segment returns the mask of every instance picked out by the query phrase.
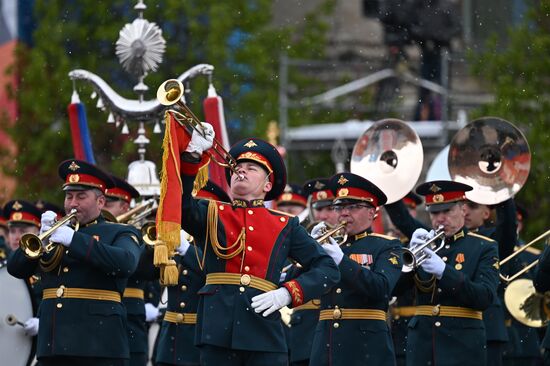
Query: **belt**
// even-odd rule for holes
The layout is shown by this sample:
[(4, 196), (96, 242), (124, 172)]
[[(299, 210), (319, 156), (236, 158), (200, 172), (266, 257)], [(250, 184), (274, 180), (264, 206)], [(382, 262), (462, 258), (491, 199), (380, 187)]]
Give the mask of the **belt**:
[(124, 290), (123, 297), (126, 298), (138, 298), (143, 300), (144, 298), (144, 290), (137, 288), (127, 288)]
[(416, 315), (417, 306), (402, 306), (400, 307), (394, 307), (390, 309), (392, 316), (396, 318), (401, 317), (411, 317)]
[(65, 286), (61, 286), (58, 288), (49, 288), (43, 290), (43, 299), (70, 298), (78, 299), (99, 300), (121, 302), (121, 298), (120, 293), (115, 291), (95, 289), (79, 288), (66, 288)]
[(266, 292), (268, 291), (277, 289), (278, 287), (273, 283), (255, 276), (246, 274), (228, 273), (211, 273), (206, 275), (206, 284), (236, 285), (250, 287)]
[(346, 309), (336, 308), (332, 310), (321, 310), (319, 320), (335, 320), (358, 319), (377, 320), (386, 321), (386, 312), (382, 310), (374, 309)]
[(320, 300), (316, 299), (306, 302), (306, 303), (299, 306), (293, 308), (293, 311), (310, 310), (318, 310), (320, 307)]
[(195, 313), (180, 313), (168, 311), (167, 310), (164, 317), (164, 321), (180, 324), (196, 324), (197, 320), (197, 314)]
[(434, 306), (425, 305), (423, 306), (416, 306), (416, 315), (430, 316), (451, 317), (470, 318), (475, 319), (482, 320), (482, 313), (483, 312), (467, 308), (450, 306), (442, 306), (438, 305)]

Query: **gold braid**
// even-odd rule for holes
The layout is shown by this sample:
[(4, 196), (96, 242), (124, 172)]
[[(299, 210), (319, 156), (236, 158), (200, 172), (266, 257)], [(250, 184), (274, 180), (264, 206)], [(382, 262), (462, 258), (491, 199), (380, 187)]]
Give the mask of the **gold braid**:
[[(218, 230), (218, 209), (216, 201), (210, 201), (208, 207), (207, 220), (206, 239), (210, 241), (215, 254), (220, 258), (225, 260), (234, 258), (242, 252), (243, 254), (243, 259), (241, 262), (241, 267), (244, 260), (246, 235), (245, 228), (242, 228), (240, 233), (235, 242), (229, 246), (224, 247), (219, 243), (217, 235)], [(205, 250), (203, 254), (203, 260), (202, 264), (204, 264), (204, 260), (206, 252), (207, 245), (205, 245)], [(232, 250), (234, 248), (233, 252), (227, 254), (222, 251), (228, 252)]]

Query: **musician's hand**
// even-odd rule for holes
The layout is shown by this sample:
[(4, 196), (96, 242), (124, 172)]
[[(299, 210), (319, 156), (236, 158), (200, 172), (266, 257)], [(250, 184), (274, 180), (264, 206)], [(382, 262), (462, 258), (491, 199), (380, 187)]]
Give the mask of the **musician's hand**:
[(341, 263), (344, 254), (342, 250), (335, 240), (331, 237), (328, 238), (330, 244), (326, 244), (322, 246), (322, 247), (329, 256), (333, 259), (337, 266)]
[(45, 232), (51, 228), (54, 224), (56, 220), (57, 216), (53, 211), (48, 210), (41, 215), (41, 221), (40, 234), (44, 233)]
[(31, 317), (33, 318), (30, 318), (25, 322), (23, 327), (26, 335), (29, 336), (35, 336), (38, 334), (39, 324), (39, 319), (35, 317)]
[(68, 247), (71, 245), (72, 239), (75, 232), (73, 229), (68, 226), (68, 221), (67, 224), (60, 227), (54, 231), (50, 238), (51, 242), (62, 244), (63, 246)]
[(283, 283), (285, 281), (287, 274), (287, 272), (283, 272), (280, 274), (280, 278), (279, 283)]
[(414, 232), (410, 241), (409, 245), (409, 249), (412, 250), (416, 247), (423, 244), (427, 241), (429, 236), (429, 232), (423, 228), (419, 228), (414, 231)]
[(212, 147), (215, 134), (213, 127), (208, 123), (202, 121), (201, 125), (203, 129), (203, 134), (198, 133), (195, 129), (193, 131), (191, 139), (185, 151), (191, 153), (196, 153), (200, 155), (205, 151)]
[(421, 265), (421, 266), (425, 272), (435, 275), (437, 279), (441, 279), (446, 265), (444, 261), (434, 252), (427, 248), (423, 251), (428, 257)]
[(252, 298), (252, 307), (256, 313), (263, 312), (263, 316), (266, 317), (272, 313), (291, 303), (291, 297), (288, 291), (283, 287), (263, 293)]
[(151, 303), (147, 303), (146, 302), (145, 307), (146, 322), (152, 322), (157, 320), (159, 316), (160, 312), (158, 308), (152, 304)]
[(187, 233), (183, 230), (180, 230), (180, 245), (176, 250), (180, 256), (184, 256), (189, 248), (190, 246), (190, 244), (186, 238)]
[(326, 226), (325, 222), (321, 222), (317, 224), (316, 224), (311, 231), (310, 235), (314, 238), (316, 238), (320, 236), (326, 228)]

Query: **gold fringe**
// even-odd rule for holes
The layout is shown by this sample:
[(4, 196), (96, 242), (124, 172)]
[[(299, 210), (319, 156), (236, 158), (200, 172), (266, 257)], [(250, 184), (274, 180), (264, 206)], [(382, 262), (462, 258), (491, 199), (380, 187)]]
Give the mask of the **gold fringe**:
[(168, 251), (167, 246), (162, 243), (156, 243), (154, 247), (154, 252), (153, 265), (157, 267), (165, 265), (168, 263)]
[(209, 170), (208, 166), (209, 162), (199, 168), (199, 170), (195, 178), (194, 182), (193, 191), (197, 193), (205, 186), (208, 181), (209, 175)]
[(175, 260), (169, 260), (167, 264), (161, 267), (160, 280), (160, 284), (163, 286), (173, 286), (178, 284), (178, 280), (179, 274)]

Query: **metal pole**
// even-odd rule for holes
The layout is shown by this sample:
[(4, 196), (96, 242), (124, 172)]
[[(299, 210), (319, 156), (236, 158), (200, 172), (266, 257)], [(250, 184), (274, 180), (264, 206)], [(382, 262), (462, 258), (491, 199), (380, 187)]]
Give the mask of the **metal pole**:
[(441, 118), (444, 128), (445, 133), (441, 136), (442, 144), (446, 144), (449, 127), (449, 105), (450, 83), (450, 56), (448, 48), (442, 48), (441, 57), (441, 84), (445, 92), (442, 94), (441, 113)]
[(473, 36), (472, 35), (472, 0), (464, 0), (462, 3), (463, 33), (464, 41), (467, 46), (471, 45)]
[(288, 129), (288, 97), (287, 93), (288, 85), (288, 57), (285, 53), (280, 56), (279, 75), (279, 118), (280, 140), (280, 145), (284, 147), (288, 152), (288, 139), (287, 135)]

